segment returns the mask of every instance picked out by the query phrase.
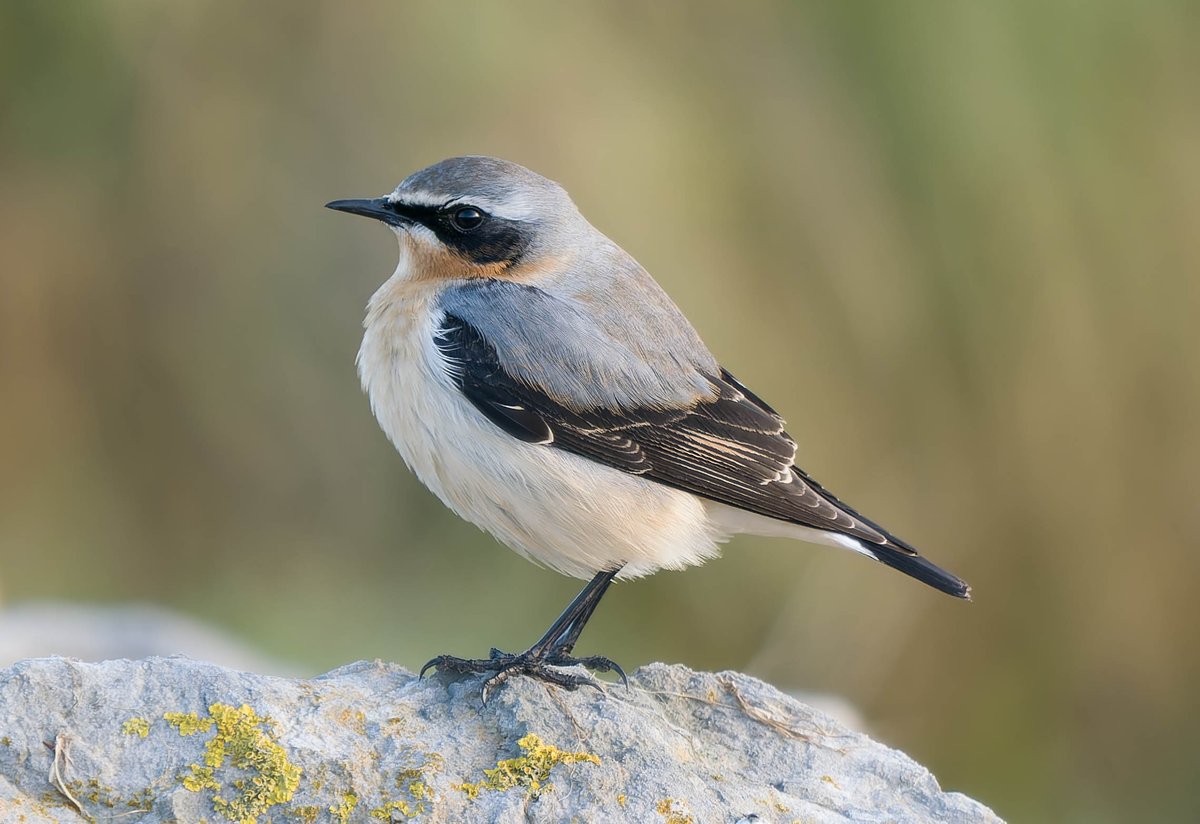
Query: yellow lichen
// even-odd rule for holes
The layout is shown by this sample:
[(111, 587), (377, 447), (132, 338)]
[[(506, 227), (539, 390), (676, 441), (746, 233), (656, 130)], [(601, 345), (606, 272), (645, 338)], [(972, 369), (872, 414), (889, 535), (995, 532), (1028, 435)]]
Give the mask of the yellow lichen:
[(167, 722), (176, 727), (181, 736), (190, 736), (198, 733), (207, 732), (212, 728), (214, 721), (210, 716), (200, 720), (196, 712), (188, 713), (164, 713), (163, 717)]
[(291, 810), (291, 815), (304, 824), (315, 824), (320, 814), (320, 808), (316, 806), (301, 806)]
[(155, 792), (153, 787), (146, 787), (133, 795), (125, 806), (144, 812), (149, 812), (153, 807), (155, 796)]
[(618, 795), (616, 799), (618, 804), (622, 809), (625, 808), (627, 801), (627, 795), (623, 793)]
[(381, 806), (372, 809), (369, 814), (373, 818), (385, 821), (392, 821), (396, 812), (408, 818), (424, 815), (427, 811), (426, 801), (432, 801), (433, 792), (426, 782), (422, 780), (427, 769), (439, 770), (441, 766), (441, 756), (427, 756), (427, 761), (422, 767), (405, 769), (398, 772), (395, 781), (395, 786), (409, 796), (405, 799), (385, 800)]
[(213, 768), (193, 763), (190, 767), (190, 772), (182, 777), (181, 782), (186, 789), (195, 792), (205, 789), (220, 790), (222, 785), (215, 780)]
[(121, 798), (114, 788), (103, 784), (97, 779), (93, 778), (86, 781), (76, 780), (66, 782), (65, 786), (70, 794), (69, 798), (86, 800), (95, 805), (102, 805), (111, 809), (121, 802)]
[(335, 717), (338, 723), (352, 729), (360, 735), (367, 735), (367, 719), (365, 713), (360, 710), (354, 710), (348, 707), (342, 709)]
[(124, 722), (121, 729), (122, 733), (126, 735), (136, 735), (144, 739), (148, 736), (150, 728), (150, 724), (147, 719), (140, 717), (133, 717)]
[(356, 794), (352, 791), (348, 791), (343, 794), (341, 803), (336, 805), (331, 805), (328, 809), (331, 815), (342, 824), (348, 822), (353, 811), (357, 805), (359, 800)]
[(395, 785), (400, 788), (407, 782), (421, 777), (424, 771), (425, 767), (419, 768), (409, 768), (398, 771), (395, 780)]
[(402, 801), (389, 801), (378, 807), (371, 809), (369, 813), (370, 817), (380, 820), (390, 822), (395, 821), (395, 813), (398, 813), (405, 818), (411, 818), (421, 815), (424, 811), (423, 807), (415, 809), (408, 802)]
[(665, 798), (657, 805), (656, 811), (665, 818), (665, 824), (695, 824), (695, 819), (688, 811), (684, 802), (669, 798)]
[[(197, 792), (204, 789), (214, 790), (213, 807), (224, 817), (239, 824), (257, 824), (258, 818), (273, 806), (290, 801), (298, 787), (302, 769), (288, 761), (286, 752), (264, 728), (271, 719), (258, 716), (247, 704), (237, 708), (220, 703), (209, 706), (209, 716), (201, 718), (195, 713), (165, 713), (164, 718), (184, 736), (209, 731), (215, 724), (217, 734), (205, 744), (204, 765), (192, 764), (188, 773), (180, 778), (185, 789)], [(226, 767), (226, 762), (234, 769), (249, 772), (249, 777), (235, 776), (229, 783), (235, 792), (232, 799), (221, 794), (226, 788), (216, 773)]]
[(585, 752), (568, 752), (542, 742), (536, 734), (530, 733), (516, 742), (525, 754), (519, 757), (499, 761), (494, 769), (484, 769), (485, 780), (478, 782), (452, 785), (473, 800), (483, 791), (504, 791), (517, 787), (525, 787), (527, 797), (536, 797), (553, 788), (548, 781), (551, 769), (558, 764), (600, 763), (599, 756)]

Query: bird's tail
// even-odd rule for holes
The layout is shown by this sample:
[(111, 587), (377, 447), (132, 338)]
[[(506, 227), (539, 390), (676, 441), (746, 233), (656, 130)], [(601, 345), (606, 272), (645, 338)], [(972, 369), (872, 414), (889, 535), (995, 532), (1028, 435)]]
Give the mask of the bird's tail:
[(945, 593), (967, 600), (971, 600), (971, 587), (953, 574), (939, 567), (917, 554), (910, 554), (890, 546), (859, 542), (864, 551), (883, 563)]

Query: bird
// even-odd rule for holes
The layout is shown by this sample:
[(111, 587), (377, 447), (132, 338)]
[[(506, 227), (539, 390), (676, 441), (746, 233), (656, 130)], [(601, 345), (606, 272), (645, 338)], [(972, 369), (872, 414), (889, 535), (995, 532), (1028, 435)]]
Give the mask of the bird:
[(421, 669), (484, 675), (482, 699), (515, 674), (566, 687), (600, 686), (590, 672), (626, 673), (604, 656), (575, 657), (573, 648), (611, 582), (697, 565), (718, 555), (718, 545), (737, 533), (797, 539), (847, 549), (898, 570), (942, 592), (970, 601), (970, 586), (922, 557), (915, 548), (837, 499), (795, 463), (797, 447), (778, 413), (721, 365), (680, 310), (639, 262), (587, 221), (562, 186), (519, 164), (488, 156), (450, 157), (412, 174), (383, 197), (331, 201), (329, 209), (375, 219), (392, 229), (399, 242), (399, 264), (368, 302), (356, 369), (381, 429), (422, 483), (451, 510), (533, 562), (588, 583), (537, 642), (520, 654), (492, 649), (488, 659), (436, 656)]

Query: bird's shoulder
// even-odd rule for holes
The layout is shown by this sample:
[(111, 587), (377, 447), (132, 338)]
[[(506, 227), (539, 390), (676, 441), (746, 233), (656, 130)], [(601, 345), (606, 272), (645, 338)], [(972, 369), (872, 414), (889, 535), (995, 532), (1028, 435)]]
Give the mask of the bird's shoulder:
[[(712, 392), (706, 376), (718, 369), (717, 362), (673, 303), (662, 303), (651, 279), (633, 281), (621, 297), (611, 291), (621, 278), (587, 277), (586, 269), (574, 273), (575, 287), (552, 289), (495, 279), (472, 279), (443, 290), (437, 308), (451, 324), (465, 325), (480, 342), (471, 344), (478, 355), (488, 346), (488, 358), (509, 375), (539, 389), (566, 409), (611, 408), (685, 404)], [(466, 343), (466, 331), (459, 335)]]

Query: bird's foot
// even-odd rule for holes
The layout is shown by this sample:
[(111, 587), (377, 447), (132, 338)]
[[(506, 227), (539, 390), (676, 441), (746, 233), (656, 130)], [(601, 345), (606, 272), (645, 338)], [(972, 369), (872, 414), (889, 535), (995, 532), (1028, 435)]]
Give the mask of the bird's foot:
[(420, 670), (421, 678), (430, 669), (467, 674), (493, 673), (482, 683), (481, 700), (485, 705), (491, 692), (514, 675), (523, 675), (555, 685), (570, 688), (585, 686), (601, 689), (600, 683), (589, 674), (565, 671), (565, 668), (581, 666), (596, 672), (615, 672), (621, 677), (622, 683), (628, 686), (628, 680), (623, 670), (616, 662), (602, 656), (572, 657), (563, 648), (540, 651), (535, 648), (518, 654), (508, 653), (493, 648), (488, 659), (465, 659), (447, 655), (438, 656), (426, 663)]

